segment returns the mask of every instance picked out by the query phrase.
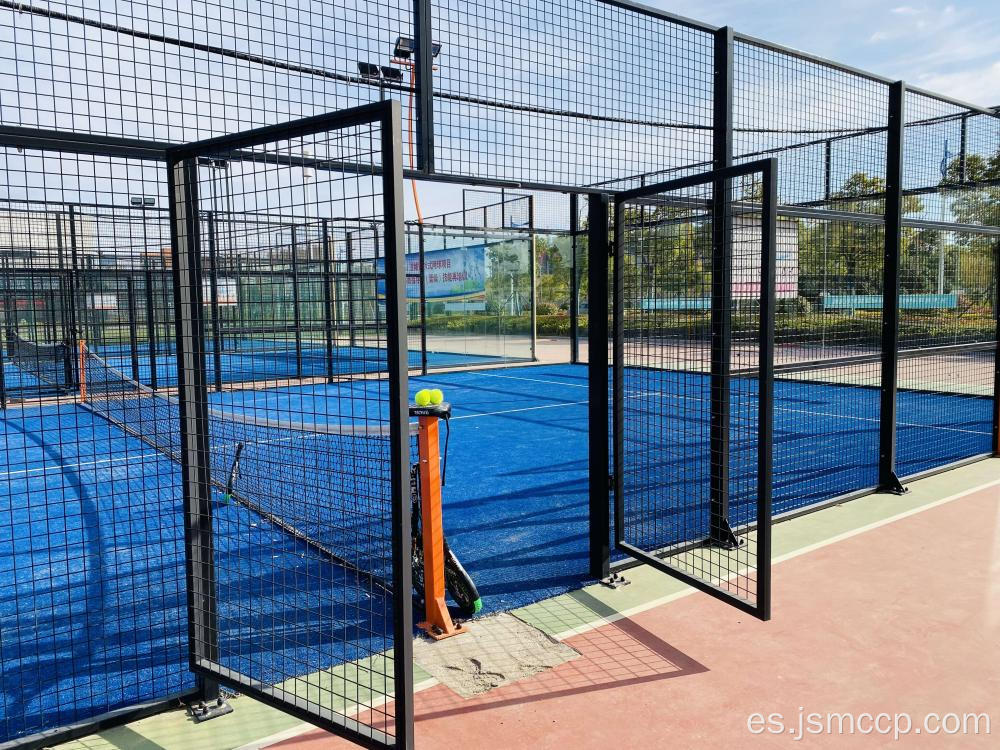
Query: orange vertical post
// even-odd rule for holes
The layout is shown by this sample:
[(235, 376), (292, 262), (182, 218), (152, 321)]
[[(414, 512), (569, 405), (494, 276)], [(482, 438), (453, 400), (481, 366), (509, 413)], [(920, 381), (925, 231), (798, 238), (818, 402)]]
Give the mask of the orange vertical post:
[(85, 341), (81, 339), (78, 343), (78, 364), (79, 392), (81, 402), (86, 402), (87, 398), (86, 377), (85, 367), (86, 361), (86, 346)]
[(464, 627), (455, 625), (450, 616), (445, 599), (445, 582), (444, 571), (445, 563), (440, 466), (439, 427), (439, 416), (419, 416), (418, 421), (418, 443), (420, 468), (421, 520), (423, 537), (425, 620), (417, 625), (438, 641), (467, 631)]

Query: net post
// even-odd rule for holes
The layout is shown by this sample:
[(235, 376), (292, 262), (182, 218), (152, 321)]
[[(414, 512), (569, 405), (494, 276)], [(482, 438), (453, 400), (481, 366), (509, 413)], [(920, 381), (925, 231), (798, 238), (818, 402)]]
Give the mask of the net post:
[(168, 199), (171, 223), (171, 243), (178, 371), (182, 482), (184, 489), (185, 553), (187, 588), (189, 661), (193, 669), (202, 661), (217, 662), (219, 657), (214, 551), (212, 528), (211, 485), (207, 404), (208, 390), (205, 378), (204, 311), (202, 300), (200, 245), (198, 234), (197, 197), (197, 163), (192, 159), (168, 161)]
[[(710, 518), (709, 543), (729, 548), (738, 543), (729, 526), (730, 393), (732, 302), (732, 224), (731, 199), (732, 179), (713, 180), (712, 217), (711, 335), (710, 408)], [(715, 33), (714, 62), (713, 166), (717, 171), (731, 166), (733, 150), (733, 30), (724, 26)]]
[(403, 185), (401, 108), (397, 100), (386, 101), (380, 123), (381, 133), (382, 187), (384, 206), (384, 248), (387, 367), (390, 412), (393, 585), (393, 670), (396, 747), (405, 750), (413, 749), (412, 549), (409, 491), (409, 446), (408, 361), (405, 306), (405, 236), (402, 189)]
[(333, 281), (331, 261), (329, 226), (329, 218), (323, 217), (321, 221), (322, 263), (324, 324), (325, 344), (326, 372), (328, 382), (333, 383), (335, 379), (334, 364), (334, 322), (333, 303), (331, 285)]
[(0, 335), (0, 411), (6, 411), (7, 407), (7, 392), (6, 379), (4, 369), (4, 362), (6, 355), (6, 350), (7, 334), (5, 332)]
[(421, 222), (418, 226), (418, 244), (419, 284), (420, 337), (421, 353), (421, 374), (426, 375), (428, 371), (427, 324), (426, 274), (425, 265), (425, 240), (424, 227)]
[(155, 390), (158, 386), (157, 375), (157, 343), (156, 320), (154, 297), (154, 278), (152, 270), (147, 267), (144, 273), (145, 285), (145, 300), (147, 339), (150, 373), (150, 387)]
[(70, 322), (69, 339), (83, 338), (80, 331), (79, 308), (79, 270), (78, 245), (76, 223), (76, 207), (72, 203), (68, 208), (68, 216), (70, 247), (70, 265), (69, 280)]
[(356, 346), (355, 313), (354, 304), (353, 253), (353, 238), (352, 233), (348, 231), (345, 238), (346, 264), (347, 298), (348, 307), (347, 311), (349, 338), (349, 344), (352, 349)]
[(86, 343), (84, 339), (80, 339), (76, 342), (77, 346), (76, 356), (77, 355), (76, 367), (79, 392), (79, 398), (81, 403), (86, 403), (87, 399), (86, 364)]
[(534, 229), (535, 225), (534, 216), (534, 195), (528, 195), (529, 254), (530, 304), (530, 352), (532, 361), (537, 361), (537, 237)]
[(300, 297), (300, 285), (298, 259), (297, 225), (292, 224), (291, 229), (291, 261), (294, 333), (295, 353), (295, 369), (296, 377), (301, 378), (303, 374), (303, 362), (302, 343)]
[[(589, 292), (588, 359), (589, 489), (589, 572), (591, 577), (601, 579), (610, 575), (610, 525), (609, 438), (608, 400), (609, 394), (608, 361), (608, 302), (609, 217), (610, 201), (607, 194), (588, 196), (588, 280)], [(620, 524), (615, 525), (616, 542), (620, 531)], [(616, 358), (616, 369), (620, 364), (620, 359)]]
[(214, 387), (217, 392), (222, 392), (222, 368), (221, 349), (222, 345), (221, 326), (219, 318), (218, 290), (217, 251), (217, 241), (215, 211), (208, 211), (206, 218), (208, 230), (208, 243), (211, 320), (214, 378)]
[(418, 416), (418, 439), (421, 503), (422, 542), (423, 546), (425, 619), (417, 625), (436, 641), (466, 632), (464, 627), (455, 625), (450, 616), (445, 600), (445, 559), (440, 468), (439, 416)]
[(879, 468), (878, 491), (901, 494), (905, 491), (896, 476), (897, 368), (899, 337), (899, 266), (902, 243), (902, 191), (906, 85), (900, 80), (889, 87), (886, 164), (886, 186), (883, 270), (883, 299), (882, 304)]
[(130, 361), (132, 373), (132, 380), (140, 381), (140, 376), (138, 332), (137, 330), (138, 322), (134, 281), (130, 274), (126, 279), (126, 295), (128, 314), (129, 337), (130, 353)]

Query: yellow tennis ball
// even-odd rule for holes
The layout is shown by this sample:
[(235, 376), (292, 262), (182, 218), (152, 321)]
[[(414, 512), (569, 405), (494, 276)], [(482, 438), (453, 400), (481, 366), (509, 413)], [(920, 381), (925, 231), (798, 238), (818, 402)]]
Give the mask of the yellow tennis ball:
[(432, 399), (432, 392), (427, 389), (422, 389), (415, 394), (415, 403), (419, 406), (426, 406), (430, 404)]
[(429, 394), (430, 403), (436, 405), (442, 403), (444, 399), (444, 395), (441, 389), (432, 389)]

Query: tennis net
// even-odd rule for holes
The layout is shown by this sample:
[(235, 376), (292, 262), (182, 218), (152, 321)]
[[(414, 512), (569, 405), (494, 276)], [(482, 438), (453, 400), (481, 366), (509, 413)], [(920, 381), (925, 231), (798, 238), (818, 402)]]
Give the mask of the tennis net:
[[(210, 479), (222, 502), (235, 501), (317, 553), (387, 591), (391, 590), (392, 541), (384, 521), (391, 512), (391, 464), (390, 427), (382, 414), (353, 416), (350, 423), (297, 422), (208, 408)], [(125, 375), (81, 343), (76, 350), (68, 344), (36, 344), (19, 338), (10, 351), (18, 367), (51, 384), (64, 384), (67, 377), (77, 384), (81, 406), (180, 464), (182, 454), (180, 402), (175, 398), (155, 391)], [(415, 450), (416, 425), (410, 425), (411, 452)]]

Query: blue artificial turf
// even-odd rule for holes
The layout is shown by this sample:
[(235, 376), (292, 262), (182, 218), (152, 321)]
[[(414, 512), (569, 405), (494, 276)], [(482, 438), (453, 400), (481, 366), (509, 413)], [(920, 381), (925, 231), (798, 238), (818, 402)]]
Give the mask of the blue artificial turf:
[[(65, 405), (10, 411), (1, 428), (8, 462), (0, 502), (0, 656), (4, 665), (0, 702), (0, 741), (187, 689), (195, 684), (187, 669), (187, 623), (179, 467), (80, 407)], [(486, 612), (508, 610), (579, 586), (587, 580), (588, 541), (587, 368), (562, 365), (439, 374), (411, 379), (410, 388), (441, 387), (454, 408), (443, 502), (448, 540), (479, 586)], [(303, 673), (389, 647), (387, 605), (376, 591), (361, 599), (340, 574), (299, 543), (236, 504), (215, 506), (222, 662), (263, 679)], [(875, 484), (878, 448), (878, 390), (780, 381), (775, 384), (775, 514)], [(669, 487), (689, 499), (687, 507), (658, 509), (672, 523), (634, 532), (640, 544), (670, 543), (663, 528), (694, 527), (706, 501), (707, 423), (678, 408), (627, 441), (626, 465), (641, 452), (650, 470), (633, 484), (651, 494)], [(899, 395), (899, 465), (902, 476), (990, 450), (991, 399), (903, 391)], [(215, 402), (264, 414), (333, 413), (331, 397), (351, 390), (336, 408), (365, 408), (364, 394), (383, 385), (362, 379), (352, 384), (213, 393)], [(705, 377), (649, 372), (625, 385), (631, 418), (653, 420), (679, 394), (696, 401), (707, 396)], [(736, 451), (734, 517), (749, 513), (753, 453)], [(754, 432), (754, 383), (738, 387), (733, 409), (746, 417), (740, 430)], [(322, 623), (333, 607), (341, 615), (342, 631), (330, 633)], [(287, 571), (283, 579), (260, 575), (271, 566)]]

